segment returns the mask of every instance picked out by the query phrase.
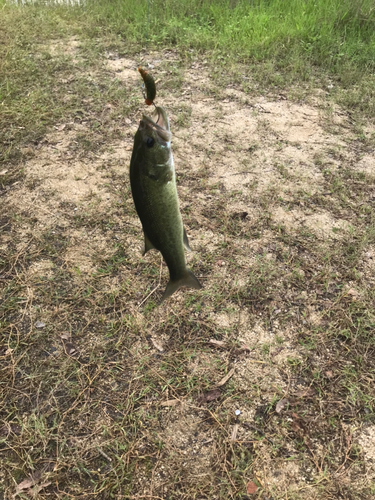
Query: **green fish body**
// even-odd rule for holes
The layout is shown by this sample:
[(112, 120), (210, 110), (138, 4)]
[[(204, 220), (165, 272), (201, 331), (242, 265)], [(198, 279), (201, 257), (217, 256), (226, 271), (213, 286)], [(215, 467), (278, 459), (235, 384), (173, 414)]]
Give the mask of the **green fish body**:
[(186, 263), (184, 249), (190, 250), (186, 233), (184, 229), (180, 212), (177, 193), (173, 158), (171, 150), (171, 135), (168, 118), (165, 111), (162, 107), (157, 107), (158, 119), (156, 123), (149, 117), (143, 116), (134, 139), (134, 143), (130, 166), (130, 179), (132, 194), (136, 210), (143, 226), (144, 238), (144, 254), (150, 249), (155, 248), (161, 252), (169, 270), (170, 280), (162, 297), (162, 301), (169, 297), (179, 288), (183, 286), (199, 289), (203, 288), (192, 272), (187, 268)]

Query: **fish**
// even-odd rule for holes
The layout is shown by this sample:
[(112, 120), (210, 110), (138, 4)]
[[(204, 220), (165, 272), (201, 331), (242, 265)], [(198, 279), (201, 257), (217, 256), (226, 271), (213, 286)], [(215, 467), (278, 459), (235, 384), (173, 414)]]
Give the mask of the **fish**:
[(130, 181), (132, 195), (136, 210), (143, 228), (144, 238), (144, 244), (143, 255), (151, 249), (156, 249), (160, 251), (168, 267), (170, 278), (161, 300), (163, 302), (182, 286), (198, 289), (202, 289), (202, 285), (186, 265), (185, 250), (191, 251), (179, 208), (174, 163), (171, 148), (171, 134), (169, 121), (166, 111), (161, 107), (156, 107), (157, 121), (147, 116), (143, 115), (134, 138), (134, 142), (130, 165)]

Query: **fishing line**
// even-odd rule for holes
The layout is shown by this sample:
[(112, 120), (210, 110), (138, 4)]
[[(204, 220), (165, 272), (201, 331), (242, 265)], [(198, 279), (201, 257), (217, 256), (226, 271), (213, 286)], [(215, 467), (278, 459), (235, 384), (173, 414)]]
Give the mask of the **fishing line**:
[[(148, 76), (146, 71), (142, 71), (141, 68), (138, 68), (144, 80), (144, 82), (141, 87), (142, 93), (145, 100), (148, 105), (153, 104), (158, 114), (157, 121), (156, 119), (156, 124), (158, 124), (160, 117), (160, 113), (157, 107), (153, 101), (156, 93), (155, 83), (152, 77), (149, 74)], [(146, 45), (148, 45), (149, 39), (150, 12), (150, 5), (152, 0), (147, 0), (146, 23), (146, 32), (145, 36), (146, 40)], [(153, 93), (152, 98), (148, 95)], [(150, 88), (153, 86), (153, 89)]]
[[(156, 122), (156, 124), (158, 124), (160, 117), (160, 113), (158, 108), (155, 103), (156, 102), (152, 102), (153, 106), (154, 105), (156, 112), (157, 110), (158, 116)], [(145, 88), (145, 84), (143, 84), (141, 85), (141, 89), (144, 99), (146, 100), (147, 97), (144, 90)]]

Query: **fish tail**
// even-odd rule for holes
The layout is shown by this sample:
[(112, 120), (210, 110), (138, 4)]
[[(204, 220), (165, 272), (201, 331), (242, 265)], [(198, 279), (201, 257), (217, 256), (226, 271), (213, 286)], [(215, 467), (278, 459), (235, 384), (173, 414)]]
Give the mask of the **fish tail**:
[(181, 287), (184, 286), (196, 289), (201, 289), (202, 286), (198, 280), (190, 270), (187, 268), (185, 274), (180, 278), (176, 280), (170, 280), (162, 297), (161, 302), (162, 302), (172, 295), (176, 291)]

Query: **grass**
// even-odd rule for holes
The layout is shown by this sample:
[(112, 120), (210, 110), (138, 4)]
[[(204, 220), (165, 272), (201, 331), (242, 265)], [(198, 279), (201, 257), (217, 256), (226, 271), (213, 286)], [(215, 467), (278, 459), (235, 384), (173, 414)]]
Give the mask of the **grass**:
[(375, 14), (372, 2), (364, 0), (327, 2), (323, 0), (315, 2), (285, 1), (280, 0), (247, 2), (243, 1), (191, 0), (182, 4), (173, 0), (160, 2), (156, 1), (139, 3), (135, 9), (132, 2), (98, 2), (92, 8), (101, 24), (114, 33), (126, 40), (154, 46), (159, 44), (176, 46), (180, 50), (193, 49), (203, 53), (208, 50), (212, 51), (218, 68), (216, 78), (222, 80), (221, 65), (244, 63), (249, 68), (240, 70), (239, 77), (258, 75), (259, 80), (267, 80), (268, 86), (282, 87), (291, 83), (305, 81), (312, 83), (324, 79), (329, 90), (340, 102), (353, 109), (359, 109), (373, 115), (373, 83), (375, 40), (374, 42)]
[[(34, 492), (37, 498), (214, 499), (372, 499), (374, 494), (373, 469), (362, 440), (375, 424), (374, 360), (374, 221), (373, 210), (374, 172), (359, 166), (374, 150), (374, 10), (370, 2), (194, 2), (131, 2), (125, 1), (76, 6), (28, 4), (22, 7), (2, 5), (0, 21), (1, 164), (0, 331), (0, 498), (29, 498)], [(193, 241), (189, 264), (206, 286), (199, 292), (182, 291), (164, 306), (157, 307), (167, 272), (156, 251), (142, 258), (140, 227), (131, 202), (127, 171), (132, 139), (143, 100), (138, 88), (109, 65), (119, 59), (122, 69), (157, 60), (155, 72), (161, 76), (159, 96), (172, 116), (174, 149), (183, 217)], [(322, 113), (313, 126), (327, 137), (319, 146), (286, 139), (275, 127), (276, 111), (254, 106), (260, 100), (264, 104), (297, 104)], [(323, 214), (332, 223), (322, 230), (308, 221)], [(254, 131), (236, 129), (239, 117), (253, 120)], [(305, 121), (290, 115), (287, 125), (303, 128)], [(256, 495), (246, 494), (249, 481), (258, 486)]]
[[(139, 49), (140, 45), (152, 47), (162, 46), (178, 47), (181, 57), (191, 57), (191, 50), (204, 53), (208, 50), (216, 63), (211, 71), (217, 87), (231, 74), (249, 91), (257, 88), (260, 82), (279, 89), (304, 80), (311, 85), (324, 84), (328, 92), (342, 105), (370, 116), (374, 116), (374, 87), (373, 80), (375, 43), (374, 39), (375, 13), (371, 0), (320, 2), (279, 1), (263, 2), (219, 2), (190, 0), (182, 4), (174, 1), (130, 2), (126, 0), (109, 2), (99, 0), (82, 6), (69, 7), (53, 3), (46, 6), (31, 3), (21, 9), (2, 4), (2, 75), (0, 93), (3, 109), (0, 127), (5, 136), (2, 157), (6, 160), (15, 156), (20, 157), (19, 146), (23, 140), (36, 141), (44, 134), (46, 126), (68, 114), (82, 113), (82, 103), (76, 96), (91, 94), (91, 106), (95, 108), (95, 89), (100, 92), (100, 83), (75, 75), (68, 98), (62, 102), (55, 98), (54, 86), (58, 78), (70, 77), (73, 68), (69, 57), (62, 57), (52, 63), (47, 52), (40, 49), (37, 59), (32, 55), (35, 45), (49, 37), (84, 34), (87, 44), (86, 56), (91, 60), (106, 48), (117, 50), (124, 54)], [(118, 107), (129, 101), (120, 87), (114, 83), (109, 98)], [(233, 66), (231, 73), (223, 72), (223, 67)], [(100, 126), (100, 122), (94, 120), (92, 126)]]

